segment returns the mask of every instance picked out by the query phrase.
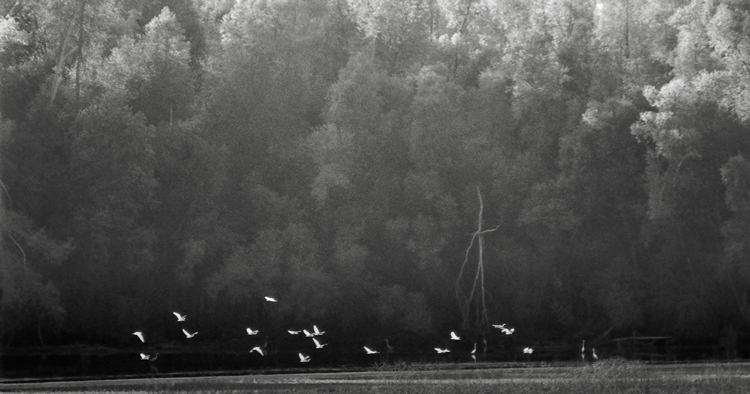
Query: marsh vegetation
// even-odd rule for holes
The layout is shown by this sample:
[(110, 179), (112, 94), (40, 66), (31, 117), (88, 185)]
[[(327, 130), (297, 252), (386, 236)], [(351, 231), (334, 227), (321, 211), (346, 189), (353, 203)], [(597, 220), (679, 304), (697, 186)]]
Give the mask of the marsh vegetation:
[(652, 393), (745, 393), (750, 379), (750, 366), (746, 364), (705, 364), (651, 365), (620, 360), (611, 360), (593, 364), (570, 366), (551, 366), (542, 364), (523, 368), (498, 368), (489, 366), (472, 369), (453, 368), (449, 369), (427, 364), (400, 365), (391, 370), (360, 372), (314, 373), (279, 375), (260, 375), (146, 379), (86, 382), (59, 382), (9, 387), (12, 392), (56, 393), (67, 392), (120, 393), (161, 392), (174, 393), (235, 393), (260, 392), (283, 393), (487, 393)]

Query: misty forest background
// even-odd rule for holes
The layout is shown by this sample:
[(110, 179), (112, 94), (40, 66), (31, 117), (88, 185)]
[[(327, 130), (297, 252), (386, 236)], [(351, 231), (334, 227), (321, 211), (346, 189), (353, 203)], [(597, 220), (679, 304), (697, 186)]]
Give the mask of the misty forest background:
[[(186, 312), (197, 343), (219, 343), (244, 336), (244, 327), (255, 325), (272, 336), (317, 324), (328, 331), (334, 346), (390, 343), (415, 348), (446, 342), (449, 329), (477, 339), (495, 322), (513, 325), (518, 343), (573, 342), (595, 337), (668, 336), (678, 343), (720, 345), (747, 358), (750, 327), (750, 3), (739, 0), (247, 0), (1, 0), (0, 9), (0, 119), (1, 157), (0, 344), (12, 347), (74, 344), (134, 345), (133, 330), (142, 329), (152, 344), (183, 340), (171, 311)], [(472, 237), (478, 228), (482, 198), (482, 237)], [(264, 295), (279, 297), (278, 305), (263, 302)]]

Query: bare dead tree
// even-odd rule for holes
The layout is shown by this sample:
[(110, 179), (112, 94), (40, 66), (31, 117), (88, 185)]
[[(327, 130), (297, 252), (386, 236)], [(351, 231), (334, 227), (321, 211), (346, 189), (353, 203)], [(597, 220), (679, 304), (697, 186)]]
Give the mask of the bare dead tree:
[[(0, 186), (3, 190), (4, 193), (0, 193), (0, 242), (2, 242), (3, 231), (16, 246), (20, 250), (22, 257), (24, 269), (27, 269), (26, 254), (23, 248), (12, 235), (8, 226), (3, 226), (7, 219), (6, 215), (7, 215), (5, 203), (3, 197), (7, 195), (8, 205), (7, 210), (12, 210), (12, 200), (10, 194), (1, 178), (0, 181)], [(7, 136), (4, 130), (0, 129), (0, 146), (2, 146), (3, 139)], [(0, 170), (2, 170), (1, 163), (0, 161)], [(0, 123), (0, 127), (4, 126)]]
[(84, 29), (86, 0), (82, 0), (80, 4), (79, 18), (79, 22), (78, 43), (76, 64), (75, 83), (75, 101), (76, 113), (78, 112), (80, 99), (80, 85), (81, 63), (83, 59), (84, 33)]
[[(488, 331), (490, 326), (486, 304), (486, 293), (484, 278), (484, 235), (497, 230), (499, 226), (492, 229), (483, 230), (483, 213), (484, 207), (482, 195), (479, 186), (476, 187), (479, 204), (479, 209), (477, 221), (477, 229), (472, 235), (470, 243), (465, 252), (465, 258), (462, 264), (456, 283), (456, 295), (462, 315), (462, 325), (464, 328), (469, 327), (472, 314), (472, 304), (474, 307), (474, 327), (483, 333)], [(476, 240), (477, 246), (477, 262), (475, 276), (470, 290), (467, 295), (463, 290), (461, 282), (469, 260), (469, 256)]]
[(63, 67), (67, 58), (75, 52), (75, 48), (66, 52), (66, 48), (70, 34), (70, 29), (73, 24), (73, 19), (71, 18), (66, 25), (61, 38), (61, 42), (59, 46), (56, 62), (54, 69), (54, 80), (49, 102), (53, 103), (56, 97), (58, 90), (63, 78)]
[(56, 55), (56, 64), (54, 68), (54, 77), (52, 89), (49, 102), (53, 103), (56, 97), (64, 77), (64, 67), (68, 59), (73, 55), (77, 55), (76, 76), (76, 100), (80, 93), (79, 88), (80, 68), (80, 64), (82, 56), (85, 8), (87, 0), (80, 0), (79, 17), (78, 45), (68, 50), (67, 49), (71, 36), (76, 35), (70, 30), (73, 28), (75, 17), (71, 16), (68, 21), (65, 27), (61, 38), (61, 42)]

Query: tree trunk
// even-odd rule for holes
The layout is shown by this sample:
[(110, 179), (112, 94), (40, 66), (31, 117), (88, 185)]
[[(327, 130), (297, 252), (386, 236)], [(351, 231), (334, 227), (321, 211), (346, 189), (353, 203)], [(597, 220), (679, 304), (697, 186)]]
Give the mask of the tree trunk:
[(84, 21), (86, 0), (81, 0), (81, 4), (79, 16), (79, 28), (78, 45), (76, 67), (76, 71), (75, 84), (76, 88), (75, 109), (76, 114), (79, 108), (80, 94), (80, 73), (81, 63), (83, 59), (83, 55), (82, 51), (83, 49)]
[[(483, 252), (484, 246), (484, 234), (490, 232), (496, 231), (499, 227), (488, 230), (483, 230), (483, 212), (484, 206), (480, 188), (476, 186), (479, 203), (479, 210), (477, 220), (477, 230), (472, 234), (472, 238), (468, 247), (465, 253), (465, 259), (461, 267), (456, 283), (456, 294), (462, 314), (462, 327), (466, 328), (470, 325), (471, 315), (471, 306), (477, 291), (480, 291), (479, 300), (474, 304), (476, 310), (474, 320), (474, 327), (482, 332), (489, 330), (489, 320), (486, 305), (486, 292), (484, 280), (484, 256)], [(461, 290), (461, 280), (468, 261), (468, 257), (475, 240), (477, 240), (478, 248), (478, 254), (477, 269), (471, 289), (467, 298)]]
[(73, 21), (69, 21), (64, 30), (59, 50), (57, 57), (56, 65), (54, 70), (55, 76), (53, 84), (52, 91), (50, 95), (50, 105), (54, 102), (57, 92), (62, 81), (62, 69), (64, 62), (68, 55), (65, 51), (69, 35), (70, 28), (72, 27)]

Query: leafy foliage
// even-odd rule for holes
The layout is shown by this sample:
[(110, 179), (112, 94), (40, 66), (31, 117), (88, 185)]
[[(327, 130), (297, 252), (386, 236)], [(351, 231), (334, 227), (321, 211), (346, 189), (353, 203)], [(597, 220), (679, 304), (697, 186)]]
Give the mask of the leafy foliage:
[[(302, 326), (312, 319), (355, 340), (387, 337), (412, 342), (431, 340), (460, 325), (477, 338), (490, 334), (467, 313), (514, 325), (526, 338), (575, 340), (610, 335), (654, 334), (686, 341), (715, 341), (722, 331), (742, 338), (750, 332), (749, 209), (750, 42), (747, 34), (750, 9), (741, 2), (698, 0), (543, 0), (315, 1), (30, 0), (0, 3), (0, 148), (1, 211), (0, 272), (3, 320), (14, 319), (0, 335), (3, 344), (94, 342), (124, 344), (131, 325), (152, 331), (156, 341), (171, 341), (165, 314), (177, 308), (205, 326), (201, 331), (228, 339), (250, 319), (271, 328)], [(477, 189), (484, 200), (482, 254), (483, 294), (456, 304), (455, 292), (477, 282), (461, 270), (480, 259), (478, 248), (467, 248), (477, 227)], [(265, 294), (279, 297), (278, 306), (263, 302)], [(746, 341), (733, 341), (743, 355), (747, 355)]]

